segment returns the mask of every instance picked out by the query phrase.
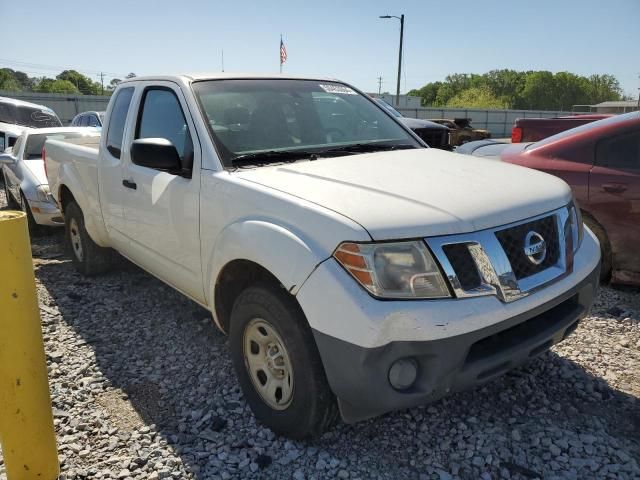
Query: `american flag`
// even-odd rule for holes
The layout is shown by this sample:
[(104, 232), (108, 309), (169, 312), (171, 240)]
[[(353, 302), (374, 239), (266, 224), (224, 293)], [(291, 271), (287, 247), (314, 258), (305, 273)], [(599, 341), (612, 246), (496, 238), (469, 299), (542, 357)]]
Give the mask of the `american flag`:
[(280, 63), (281, 65), (285, 63), (287, 59), (287, 53), (286, 48), (281, 37), (280, 46)]

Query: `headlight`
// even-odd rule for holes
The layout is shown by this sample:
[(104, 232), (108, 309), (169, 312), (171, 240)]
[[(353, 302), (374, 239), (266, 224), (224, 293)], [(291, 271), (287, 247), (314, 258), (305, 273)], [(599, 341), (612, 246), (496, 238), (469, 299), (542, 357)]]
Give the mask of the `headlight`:
[(383, 298), (448, 298), (452, 296), (438, 267), (426, 246), (422, 241), (408, 241), (389, 243), (372, 243), (362, 244), (349, 242), (341, 244), (334, 253), (334, 257), (359, 283), (373, 295)]
[(584, 232), (584, 226), (581, 212), (576, 200), (574, 198), (571, 203), (567, 206), (569, 215), (565, 229), (565, 239), (568, 240), (568, 236), (571, 240), (571, 244), (573, 247), (573, 254), (577, 251), (581, 244)]
[(36, 192), (38, 200), (44, 202), (53, 202), (53, 197), (50, 192), (48, 185), (41, 185), (36, 188)]

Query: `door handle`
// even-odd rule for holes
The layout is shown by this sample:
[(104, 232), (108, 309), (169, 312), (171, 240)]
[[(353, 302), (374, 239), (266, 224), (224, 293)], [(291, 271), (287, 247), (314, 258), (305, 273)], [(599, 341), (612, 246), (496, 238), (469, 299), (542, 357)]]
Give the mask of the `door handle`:
[(603, 190), (610, 193), (621, 193), (627, 190), (627, 184), (619, 183), (608, 183), (602, 185)]
[(137, 184), (134, 182), (129, 180), (123, 179), (122, 181), (122, 185), (127, 188), (129, 188), (135, 190), (137, 189)]

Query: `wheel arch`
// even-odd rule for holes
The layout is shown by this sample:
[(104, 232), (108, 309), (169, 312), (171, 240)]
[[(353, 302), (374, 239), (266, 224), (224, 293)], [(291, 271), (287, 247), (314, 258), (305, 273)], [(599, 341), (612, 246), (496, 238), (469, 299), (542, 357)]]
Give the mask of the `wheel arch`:
[(208, 270), (204, 275), (211, 280), (208, 292), (208, 301), (217, 324), (224, 331), (228, 331), (228, 322), (232, 306), (239, 293), (253, 282), (265, 282), (279, 286), (294, 296), (318, 264), (324, 260), (323, 253), (311, 248), (302, 238), (284, 227), (262, 220), (248, 220), (235, 223), (224, 229), (215, 243), (207, 262)]

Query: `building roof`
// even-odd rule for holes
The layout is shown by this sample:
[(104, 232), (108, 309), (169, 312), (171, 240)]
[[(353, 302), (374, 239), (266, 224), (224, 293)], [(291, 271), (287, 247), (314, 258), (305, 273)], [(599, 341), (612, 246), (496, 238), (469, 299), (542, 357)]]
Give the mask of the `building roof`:
[(625, 100), (621, 101), (607, 101), (591, 106), (598, 107), (633, 107), (637, 106), (638, 102), (637, 100)]

